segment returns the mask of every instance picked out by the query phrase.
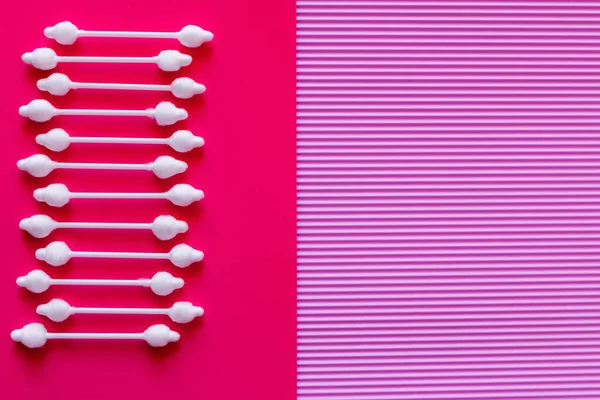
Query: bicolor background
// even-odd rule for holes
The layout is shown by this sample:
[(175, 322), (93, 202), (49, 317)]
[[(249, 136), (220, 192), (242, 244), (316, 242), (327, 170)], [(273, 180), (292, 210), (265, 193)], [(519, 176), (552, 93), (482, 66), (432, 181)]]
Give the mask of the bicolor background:
[[(1, 323), (7, 339), (0, 342), (3, 389), (6, 398), (165, 398), (349, 400), (597, 400), (600, 395), (599, 191), (600, 5), (596, 0), (468, 1), (336, 0), (181, 2), (171, 5), (126, 0), (100, 4), (14, 4), (3, 13), (5, 95), (0, 111), (5, 128), (0, 171), (5, 186), (2, 213), (4, 266), (0, 273), (0, 292), (7, 307)], [(166, 48), (180, 48), (174, 41), (84, 39), (72, 47), (61, 47), (43, 38), (42, 29), (66, 18), (85, 29), (175, 30), (194, 22), (215, 32), (215, 42), (192, 53), (193, 65), (175, 74), (161, 73), (155, 66), (61, 65), (57, 68), (75, 80), (168, 83), (177, 76), (189, 76), (207, 85), (207, 94), (192, 101), (174, 100), (167, 94), (78, 91), (58, 100), (40, 95), (34, 81), (47, 75), (21, 64), (20, 54), (49, 44), (61, 54), (102, 55), (153, 55)], [(32, 240), (17, 229), (19, 219), (40, 212), (62, 220), (151, 221), (157, 214), (171, 214), (190, 223), (190, 232), (180, 240), (207, 252), (203, 266), (181, 271), (163, 263), (74, 261), (62, 269), (51, 269), (35, 261), (33, 251), (50, 240)], [(42, 351), (30, 351), (8, 341), (9, 331), (35, 320), (34, 307), (56, 296), (81, 305), (169, 306), (174, 300), (190, 300), (207, 308), (204, 320), (180, 327), (182, 342), (164, 349), (148, 349), (144, 343), (51, 343)], [(206, 138), (206, 149), (182, 157), (191, 164), (187, 174), (162, 183), (145, 173), (56, 172), (41, 181), (24, 176), (14, 166), (18, 159), (40, 151), (32, 137), (53, 127), (63, 127), (74, 135), (165, 136), (185, 127)], [(74, 190), (162, 190), (184, 180), (207, 191), (205, 201), (187, 210), (156, 202), (76, 201), (61, 211), (33, 203), (32, 190), (52, 182), (63, 182)], [(13, 279), (39, 266), (55, 276), (138, 278), (164, 269), (186, 278), (185, 290), (164, 300), (142, 290), (58, 288), (38, 297), (17, 289)], [(16, 114), (19, 106), (42, 96), (63, 107), (145, 108), (167, 99), (191, 111), (189, 120), (172, 128), (157, 128), (150, 120), (59, 118), (47, 124), (26, 123)], [(150, 233), (63, 232), (52, 235), (75, 249), (165, 251), (175, 243), (157, 243)], [(59, 160), (149, 162), (169, 149), (80, 145), (53, 157)], [(63, 325), (45, 322), (50, 329), (74, 331), (140, 331), (164, 318), (121, 318), (77, 316)]]

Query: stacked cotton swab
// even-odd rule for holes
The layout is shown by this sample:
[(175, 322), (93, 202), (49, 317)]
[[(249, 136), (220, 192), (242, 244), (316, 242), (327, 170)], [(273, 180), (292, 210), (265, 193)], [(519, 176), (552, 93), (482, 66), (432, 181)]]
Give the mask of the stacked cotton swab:
[[(21, 220), (18, 226), (35, 238), (45, 238), (57, 229), (120, 230), (150, 230), (158, 240), (169, 240), (188, 231), (188, 224), (169, 215), (160, 215), (151, 222), (81, 222), (57, 221), (48, 215), (38, 214)], [(165, 100), (148, 109), (114, 109), (104, 107), (96, 109), (68, 108), (56, 108), (46, 100), (37, 99), (19, 108), (19, 114), (36, 122), (46, 122), (57, 116), (144, 117), (154, 119), (159, 126), (168, 126), (188, 118), (188, 112)], [(65, 242), (57, 241), (35, 251), (35, 258), (53, 266), (65, 265), (72, 257), (115, 259), (169, 260), (175, 267), (184, 268), (203, 260), (204, 253), (185, 244), (176, 245), (168, 252), (72, 251)], [(150, 171), (159, 178), (166, 179), (186, 171), (189, 164), (169, 156), (160, 156), (151, 162), (142, 164), (117, 162), (102, 163), (54, 161), (44, 154), (36, 154), (17, 161), (17, 167), (35, 177), (47, 177), (54, 169), (111, 170), (131, 170)], [(38, 90), (57, 96), (64, 96), (72, 90), (88, 89), (169, 92), (178, 99), (188, 99), (205, 92), (206, 87), (187, 77), (176, 78), (169, 84), (86, 82), (76, 81), (61, 73), (54, 73), (36, 82)], [(70, 136), (64, 129), (56, 128), (36, 136), (36, 142), (47, 149), (56, 152), (64, 151), (72, 144), (165, 145), (180, 153), (189, 152), (204, 145), (204, 140), (187, 130), (178, 130), (168, 138)], [(154, 325), (140, 333), (49, 333), (42, 324), (32, 323), (11, 332), (11, 339), (30, 348), (43, 347), (49, 339), (65, 339), (70, 340), (97, 339), (144, 340), (152, 347), (162, 347), (179, 340), (181, 335), (164, 325)], [(40, 70), (51, 70), (61, 63), (100, 63), (155, 64), (163, 71), (173, 72), (191, 64), (192, 57), (175, 50), (161, 51), (157, 56), (139, 57), (103, 56), (60, 56), (52, 49), (43, 47), (22, 55), (22, 61)], [(166, 199), (178, 206), (187, 206), (202, 199), (205, 193), (187, 184), (176, 184), (169, 191), (153, 193), (71, 192), (65, 185), (54, 183), (34, 191), (34, 198), (53, 207), (62, 207), (74, 199)], [(141, 315), (166, 315), (175, 323), (187, 323), (204, 315), (204, 309), (189, 302), (179, 301), (167, 308), (95, 307), (75, 307), (59, 298), (37, 307), (37, 313), (56, 322), (64, 321), (74, 314)], [(183, 279), (174, 277), (167, 272), (158, 272), (152, 278), (130, 279), (54, 279), (41, 270), (34, 270), (16, 280), (17, 285), (35, 293), (45, 292), (50, 286), (127, 286), (148, 287), (156, 295), (165, 296), (184, 286)], [(44, 30), (45, 36), (65, 45), (73, 44), (80, 37), (174, 38), (187, 47), (197, 47), (213, 39), (212, 33), (194, 25), (188, 25), (176, 32), (89, 31), (80, 29), (66, 20)]]

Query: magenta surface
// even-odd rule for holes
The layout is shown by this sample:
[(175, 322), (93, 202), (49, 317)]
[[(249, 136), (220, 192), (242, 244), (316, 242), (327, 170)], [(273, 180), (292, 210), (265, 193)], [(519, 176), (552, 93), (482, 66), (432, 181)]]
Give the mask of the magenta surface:
[(336, 1), (297, 0), (298, 226), (298, 398), (304, 400), (486, 400), (497, 399), (590, 400), (600, 398), (600, 249), (600, 112), (600, 2), (594, 1)]
[[(130, 0), (94, 2), (64, 0), (17, 2), (4, 5), (0, 34), (3, 38), (1, 117), (3, 132), (0, 154), (2, 266), (0, 270), (0, 294), (4, 307), (0, 325), (0, 378), (2, 399), (100, 400), (105, 399), (238, 399), (290, 400), (295, 397), (295, 335), (296, 331), (295, 215), (294, 2), (217, 0), (167, 2)], [(188, 76), (208, 87), (206, 93), (193, 100), (176, 100), (170, 93), (76, 90), (61, 99), (41, 94), (35, 87), (36, 80), (50, 75), (22, 64), (21, 53), (48, 45), (62, 55), (153, 56), (166, 49), (176, 49), (195, 57), (191, 65), (176, 73), (163, 73), (154, 65), (63, 64), (56, 69), (75, 81), (125, 83), (169, 83), (177, 77)], [(161, 349), (149, 348), (144, 342), (49, 342), (45, 349), (31, 350), (10, 341), (10, 331), (32, 321), (44, 322), (49, 330), (75, 332), (141, 332), (152, 324), (164, 323), (182, 334), (180, 342)], [(72, 191), (164, 191), (176, 183), (187, 182), (204, 190), (207, 196), (200, 204), (181, 209), (165, 201), (75, 200), (61, 210), (33, 201), (32, 190), (56, 182), (65, 183)], [(59, 221), (151, 222), (158, 214), (170, 214), (190, 224), (190, 232), (166, 243), (160, 242), (148, 231), (110, 231), (58, 230), (47, 239), (37, 240), (18, 230), (19, 219), (41, 212)], [(56, 171), (43, 179), (34, 179), (17, 170), (16, 160), (42, 151), (57, 160), (79, 162), (149, 162), (163, 154), (187, 161), (191, 167), (185, 174), (163, 181), (146, 172)], [(163, 299), (142, 288), (53, 288), (39, 296), (16, 287), (15, 278), (40, 267), (54, 277), (137, 279), (165, 270), (186, 280), (185, 288)], [(182, 242), (205, 251), (203, 263), (181, 271), (164, 260), (151, 261), (74, 259), (66, 266), (54, 269), (35, 260), (34, 250), (54, 240), (64, 240), (74, 250), (163, 252)], [(17, 113), (18, 107), (42, 96), (58, 107), (83, 108), (147, 109), (166, 99), (189, 111), (189, 120), (163, 129), (147, 118), (58, 117), (45, 124), (26, 122)], [(81, 38), (72, 48), (58, 45), (43, 37), (43, 28), (68, 19), (82, 29), (177, 31), (187, 24), (197, 24), (216, 33), (213, 43), (199, 49), (186, 49), (173, 40), (152, 40)], [(167, 307), (176, 301), (190, 301), (206, 308), (204, 319), (180, 326), (161, 316), (107, 316), (77, 315), (58, 325), (36, 315), (34, 307), (55, 297), (65, 299), (74, 306), (105, 307)], [(142, 146), (75, 144), (65, 153), (53, 154), (36, 145), (33, 136), (59, 126), (74, 136), (169, 137), (176, 129), (188, 129), (207, 140), (204, 149), (181, 155), (164, 146)]]

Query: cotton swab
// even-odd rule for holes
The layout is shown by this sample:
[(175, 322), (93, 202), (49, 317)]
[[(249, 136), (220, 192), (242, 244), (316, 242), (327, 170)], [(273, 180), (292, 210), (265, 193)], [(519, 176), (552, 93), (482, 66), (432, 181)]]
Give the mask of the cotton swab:
[(80, 251), (72, 251), (65, 242), (56, 241), (43, 248), (36, 250), (35, 255), (38, 260), (44, 261), (53, 266), (60, 266), (65, 264), (72, 258), (96, 258), (119, 259), (166, 259), (170, 260), (172, 264), (180, 268), (185, 268), (189, 266), (193, 263), (201, 261), (204, 257), (204, 253), (185, 244), (179, 244), (172, 248), (170, 252), (166, 253), (116, 252)]
[(72, 89), (95, 89), (118, 90), (162, 91), (169, 91), (176, 97), (182, 99), (189, 99), (195, 95), (204, 93), (206, 89), (204, 85), (197, 83), (193, 80), (185, 77), (176, 79), (169, 85), (147, 84), (129, 84), (107, 83), (95, 83), (73, 82), (64, 74), (54, 73), (47, 78), (38, 80), (37, 85), (38, 89), (42, 91), (46, 91), (53, 95), (60, 96), (64, 96)]
[(162, 70), (168, 72), (178, 71), (182, 67), (191, 65), (192, 57), (175, 50), (169, 50), (161, 51), (158, 56), (142, 57), (108, 57), (96, 56), (92, 57), (86, 56), (58, 56), (55, 51), (49, 48), (39, 48), (31, 52), (23, 53), (22, 58), (23, 62), (41, 70), (50, 70), (56, 67), (59, 62), (70, 63), (138, 63), (149, 64), (154, 63)]
[(20, 106), (19, 111), (20, 115), (36, 122), (47, 122), (55, 116), (63, 115), (80, 116), (115, 116), (138, 117), (146, 117), (154, 119), (159, 126), (165, 126), (172, 125), (188, 118), (188, 114), (186, 110), (178, 108), (173, 104), (169, 102), (161, 102), (155, 108), (151, 108), (144, 110), (122, 110), (100, 109), (57, 109), (52, 104), (45, 100), (41, 99), (32, 100), (28, 105)]
[(17, 278), (16, 282), (19, 287), (22, 287), (34, 293), (44, 293), (51, 285), (58, 286), (128, 286), (149, 287), (155, 295), (164, 296), (171, 294), (175, 290), (183, 287), (184, 283), (183, 279), (174, 277), (168, 272), (158, 272), (151, 279), (146, 278), (130, 280), (92, 279), (54, 279), (41, 270), (33, 270), (26, 275)]
[(190, 131), (184, 130), (177, 131), (168, 138), (125, 138), (103, 137), (71, 137), (67, 132), (59, 128), (55, 128), (46, 133), (37, 135), (35, 139), (37, 143), (53, 151), (58, 152), (65, 150), (72, 143), (92, 143), (115, 144), (166, 144), (176, 151), (183, 153), (203, 146), (205, 142), (203, 138), (193, 135)]
[(151, 230), (156, 237), (161, 240), (169, 240), (181, 233), (187, 232), (188, 228), (188, 224), (184, 221), (180, 221), (171, 216), (160, 215), (151, 223), (118, 223), (58, 222), (45, 215), (34, 215), (20, 221), (19, 227), (33, 236), (37, 238), (45, 238), (53, 231), (58, 228), (79, 229), (134, 229), (138, 230), (143, 229)]
[(173, 158), (169, 156), (160, 156), (153, 162), (145, 164), (128, 164), (106, 163), (79, 163), (57, 162), (42, 154), (37, 154), (18, 161), (17, 166), (20, 170), (24, 171), (35, 177), (44, 177), (48, 175), (55, 169), (71, 169), (94, 170), (137, 170), (152, 171), (159, 179), (166, 179), (186, 171), (188, 167), (187, 163)]
[(99, 192), (70, 192), (64, 184), (51, 184), (44, 188), (36, 189), (33, 194), (35, 199), (40, 202), (44, 202), (53, 207), (61, 207), (67, 204), (72, 199), (166, 199), (170, 201), (174, 204), (181, 207), (188, 206), (194, 202), (199, 201), (204, 198), (204, 192), (187, 184), (180, 184), (174, 185), (168, 192), (148, 193), (121, 193)]
[(21, 343), (29, 348), (39, 348), (45, 345), (48, 339), (67, 339), (71, 340), (76, 339), (100, 339), (145, 340), (151, 347), (164, 347), (169, 343), (178, 341), (180, 338), (180, 334), (171, 330), (166, 325), (160, 324), (151, 326), (142, 333), (49, 333), (43, 325), (39, 323), (29, 323), (22, 328), (11, 331), (11, 337), (13, 341)]
[(203, 308), (196, 306), (189, 302), (176, 302), (169, 308), (101, 308), (79, 307), (74, 307), (62, 299), (54, 299), (45, 304), (39, 305), (36, 309), (37, 314), (42, 315), (55, 322), (63, 322), (71, 316), (75, 314), (95, 314), (118, 315), (168, 315), (172, 321), (178, 323), (189, 323), (197, 317), (203, 316), (204, 312)]
[(143, 32), (121, 31), (91, 31), (78, 29), (75, 25), (68, 21), (64, 21), (59, 23), (52, 27), (45, 28), (44, 33), (47, 38), (54, 39), (59, 43), (65, 45), (71, 45), (80, 37), (101, 37), (124, 38), (170, 38), (177, 39), (183, 45), (190, 48), (194, 48), (198, 47), (204, 43), (210, 41), (215, 37), (212, 33), (194, 25), (187, 25), (178, 32)]

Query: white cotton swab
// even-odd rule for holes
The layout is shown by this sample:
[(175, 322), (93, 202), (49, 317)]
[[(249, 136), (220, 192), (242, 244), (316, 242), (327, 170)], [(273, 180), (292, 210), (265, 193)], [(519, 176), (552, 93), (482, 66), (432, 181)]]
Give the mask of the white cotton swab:
[(58, 152), (62, 151), (68, 148), (71, 143), (116, 144), (167, 145), (176, 151), (182, 153), (188, 152), (196, 148), (204, 146), (205, 142), (203, 138), (193, 135), (189, 130), (180, 130), (175, 132), (168, 138), (127, 138), (105, 137), (72, 137), (64, 130), (59, 128), (55, 128), (46, 133), (37, 135), (35, 140), (39, 144), (53, 151)]
[(202, 261), (204, 257), (204, 253), (185, 244), (179, 244), (172, 248), (170, 252), (166, 253), (117, 252), (79, 251), (72, 251), (65, 242), (56, 241), (43, 248), (36, 250), (35, 255), (38, 260), (44, 261), (50, 265), (55, 266), (61, 266), (65, 264), (72, 258), (95, 258), (118, 259), (165, 259), (171, 261), (172, 264), (180, 268), (185, 268), (196, 262)]
[(54, 279), (41, 270), (33, 270), (26, 275), (17, 278), (16, 282), (19, 287), (22, 287), (34, 293), (43, 293), (51, 286), (126, 286), (149, 287), (155, 295), (164, 296), (171, 294), (175, 290), (184, 287), (184, 279), (173, 277), (169, 272), (158, 272), (151, 279), (146, 278), (131, 280), (93, 279)]
[(180, 323), (189, 323), (197, 317), (203, 316), (204, 312), (203, 308), (196, 306), (189, 302), (177, 302), (168, 308), (102, 308), (80, 307), (73, 307), (67, 302), (61, 299), (54, 299), (45, 304), (39, 305), (36, 309), (37, 314), (42, 315), (55, 322), (63, 322), (72, 315), (77, 314), (95, 314), (118, 315), (167, 315), (173, 322)]
[(192, 61), (192, 57), (175, 50), (167, 50), (160, 52), (158, 56), (142, 57), (110, 57), (96, 56), (92, 57), (86, 56), (58, 56), (55, 51), (49, 48), (39, 48), (31, 52), (23, 53), (22, 58), (23, 62), (41, 70), (50, 70), (56, 67), (59, 62), (68, 63), (127, 63), (150, 64), (156, 64), (162, 70), (168, 72), (178, 71), (182, 67), (190, 65)]
[(128, 164), (106, 163), (81, 163), (57, 162), (42, 154), (37, 154), (18, 161), (17, 166), (20, 170), (24, 171), (35, 177), (44, 177), (48, 175), (55, 169), (70, 169), (93, 170), (135, 170), (152, 171), (154, 175), (161, 179), (166, 179), (186, 171), (188, 167), (187, 163), (173, 158), (169, 156), (161, 156), (151, 163), (143, 164)]
[(54, 73), (47, 78), (38, 80), (37, 85), (38, 89), (42, 91), (46, 91), (55, 96), (64, 96), (72, 89), (94, 89), (117, 90), (159, 91), (169, 91), (176, 97), (182, 99), (187, 99), (191, 98), (195, 95), (204, 93), (206, 89), (205, 85), (200, 84), (189, 78), (185, 77), (176, 79), (169, 85), (147, 84), (130, 84), (108, 83), (96, 83), (72, 82), (66, 75), (59, 73)]
[(188, 114), (186, 110), (178, 108), (173, 104), (169, 102), (161, 102), (155, 108), (151, 108), (144, 110), (122, 110), (100, 109), (57, 109), (52, 104), (45, 100), (41, 99), (37, 99), (19, 108), (19, 114), (24, 117), (36, 122), (46, 122), (56, 116), (62, 115), (79, 116), (112, 116), (135, 117), (145, 117), (154, 119), (159, 126), (165, 126), (172, 125), (188, 118)]
[(33, 236), (37, 238), (44, 238), (50, 235), (56, 229), (112, 229), (147, 230), (151, 230), (156, 237), (161, 240), (169, 240), (181, 233), (187, 232), (189, 226), (186, 222), (178, 220), (171, 216), (162, 215), (157, 217), (152, 223), (126, 223), (72, 222), (58, 222), (46, 215), (34, 215), (20, 221), (19, 227)]
[(29, 323), (22, 328), (11, 331), (11, 337), (13, 341), (21, 343), (29, 348), (39, 348), (45, 345), (48, 339), (66, 339), (71, 340), (94, 339), (112, 340), (116, 339), (121, 340), (143, 340), (153, 347), (163, 347), (172, 342), (177, 342), (180, 338), (180, 334), (171, 330), (166, 325), (160, 324), (151, 326), (142, 333), (49, 333), (45, 327), (39, 323)]
[(100, 192), (70, 192), (68, 188), (63, 184), (51, 184), (44, 188), (36, 189), (33, 194), (35, 199), (40, 202), (44, 202), (53, 207), (61, 207), (69, 203), (70, 199), (166, 199), (178, 206), (183, 207), (187, 206), (204, 198), (204, 192), (187, 184), (180, 184), (174, 185), (171, 189), (166, 192), (150, 193), (122, 193)]
[(52, 27), (45, 28), (44, 33), (47, 38), (54, 39), (59, 43), (65, 45), (71, 45), (80, 37), (100, 37), (123, 38), (159, 38), (157, 39), (170, 38), (177, 39), (183, 45), (190, 48), (200, 47), (203, 43), (211, 41), (214, 37), (212, 33), (197, 26), (193, 25), (187, 25), (178, 32), (149, 32), (117, 31), (94, 31), (78, 29), (75, 25), (68, 21), (64, 21), (59, 23)]

